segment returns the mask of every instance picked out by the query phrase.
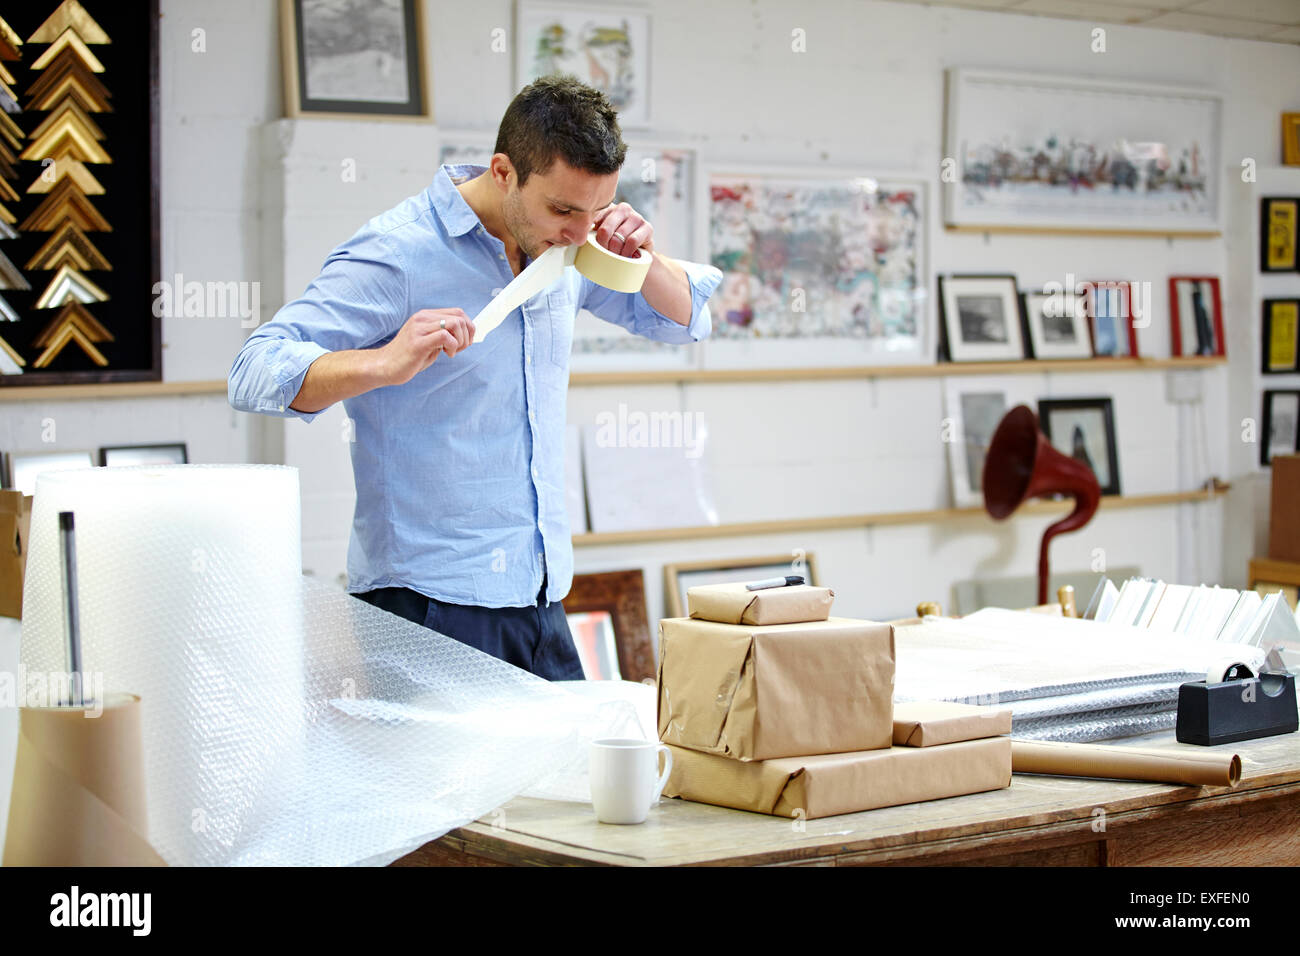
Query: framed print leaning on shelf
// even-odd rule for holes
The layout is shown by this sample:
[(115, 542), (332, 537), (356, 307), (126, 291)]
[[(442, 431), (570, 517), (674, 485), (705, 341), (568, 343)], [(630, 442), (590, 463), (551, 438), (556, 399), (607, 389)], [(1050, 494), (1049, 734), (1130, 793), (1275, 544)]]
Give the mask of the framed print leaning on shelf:
[(1289, 455), (1300, 451), (1300, 390), (1266, 390), (1263, 394), (1263, 407), (1261, 445), (1261, 465), (1269, 466), (1274, 455)]
[(1114, 82), (1047, 74), (1023, 74), (956, 68), (948, 72), (946, 151), (956, 165), (945, 187), (945, 221), (951, 228), (1067, 232), (1118, 231), (1159, 235), (1180, 234), (1215, 235), (1222, 229), (1222, 99), (1215, 91), (1159, 87), (1142, 82)]
[(664, 596), (666, 617), (682, 617), (688, 614), (687, 590), (697, 585), (748, 582), (788, 575), (799, 574), (804, 576), (806, 584), (817, 586), (818, 580), (814, 557), (811, 553), (799, 551), (786, 555), (705, 560), (670, 564), (664, 566)]
[(945, 418), (942, 438), (947, 445), (950, 481), (954, 508), (983, 507), (982, 475), (986, 453), (998, 425), (1009, 410), (1020, 404), (1034, 406), (1033, 387), (1024, 375), (982, 376), (960, 375), (945, 378)]
[(1072, 290), (1054, 290), (1049, 292), (1028, 292), (1023, 294), (1023, 303), (1028, 335), (1029, 358), (1045, 360), (1060, 359), (1085, 359), (1093, 357), (1088, 319), (1086, 296)]
[[(1086, 314), (1089, 318), (1094, 355), (1098, 357), (1138, 357), (1136, 330), (1134, 324), (1132, 284), (1125, 281), (1101, 280), (1086, 283), (1084, 289)], [(1151, 309), (1148, 302), (1146, 308)]]
[(1226, 355), (1219, 278), (1206, 276), (1171, 276), (1169, 280), (1169, 294), (1171, 313), (1172, 356), (1222, 356)]
[(165, 443), (129, 446), (104, 446), (99, 449), (99, 465), (109, 467), (172, 464), (188, 464), (187, 443), (179, 443)]
[(1300, 299), (1267, 299), (1263, 300), (1262, 361), (1262, 372), (1266, 374), (1281, 374), (1300, 371)]
[(918, 179), (860, 172), (729, 168), (709, 170), (702, 184), (697, 234), (708, 239), (708, 260), (723, 273), (723, 281), (710, 302), (713, 330), (703, 356), (706, 367), (794, 367), (924, 363), (924, 339), (927, 322), (926, 185)]
[(1120, 495), (1121, 490), (1112, 399), (1107, 397), (1072, 399), (1041, 399), (1038, 404), (1039, 425), (1056, 449), (1088, 466), (1096, 476), (1103, 495)]
[(1021, 303), (1014, 275), (952, 275), (939, 277), (941, 351), (951, 362), (1020, 360), (1025, 357), (1022, 335)]
[(1298, 232), (1300, 221), (1300, 197), (1262, 197), (1260, 207), (1261, 253), (1260, 272), (1294, 272), (1300, 265), (1298, 258)]
[(424, 46), (421, 0), (389, 0), (379, 3), (368, 0), (280, 0), (282, 60), (286, 116), (331, 115), (357, 119), (402, 118), (432, 121), (432, 98), (428, 82), (429, 72)]

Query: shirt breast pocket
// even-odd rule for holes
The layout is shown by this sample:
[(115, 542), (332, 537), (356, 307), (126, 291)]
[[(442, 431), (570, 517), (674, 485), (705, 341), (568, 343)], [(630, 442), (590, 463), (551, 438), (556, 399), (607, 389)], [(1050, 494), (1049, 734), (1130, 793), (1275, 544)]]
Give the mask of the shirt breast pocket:
[(577, 308), (571, 295), (563, 291), (547, 293), (546, 308), (551, 334), (551, 362), (557, 367), (563, 369), (568, 368), (573, 340), (575, 319)]

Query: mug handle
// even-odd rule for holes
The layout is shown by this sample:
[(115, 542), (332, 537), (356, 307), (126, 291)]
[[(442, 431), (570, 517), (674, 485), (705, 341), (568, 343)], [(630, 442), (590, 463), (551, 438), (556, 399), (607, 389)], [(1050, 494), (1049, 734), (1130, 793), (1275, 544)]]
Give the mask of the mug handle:
[(672, 769), (673, 759), (671, 751), (666, 745), (661, 744), (657, 747), (656, 754), (656, 763), (658, 763), (657, 757), (659, 753), (663, 754), (665, 758), (663, 770), (657, 781), (656, 787), (653, 794), (652, 803), (657, 803), (665, 786)]

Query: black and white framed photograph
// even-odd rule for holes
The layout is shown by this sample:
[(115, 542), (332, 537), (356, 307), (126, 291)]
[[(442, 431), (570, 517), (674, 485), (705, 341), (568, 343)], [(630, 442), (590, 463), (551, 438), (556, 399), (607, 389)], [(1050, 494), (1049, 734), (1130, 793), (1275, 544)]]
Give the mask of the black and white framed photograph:
[(941, 315), (942, 349), (950, 362), (1023, 360), (1025, 354), (1021, 331), (1020, 299), (1014, 275), (952, 275), (939, 277), (939, 294)]
[(1008, 410), (1020, 404), (1033, 405), (1035, 400), (1031, 386), (1020, 376), (958, 376), (945, 379), (945, 417), (941, 436), (947, 446), (953, 505), (957, 507), (983, 507), (982, 475), (986, 453), (998, 425)]
[(1269, 466), (1274, 455), (1289, 455), (1300, 451), (1300, 390), (1266, 390), (1263, 395), (1263, 416), (1261, 442), (1261, 465)]
[(1054, 290), (1041, 292), (1028, 292), (1023, 295), (1030, 357), (1038, 359), (1086, 359), (1092, 357), (1091, 337), (1088, 325), (1086, 297), (1072, 290)]
[(99, 462), (101, 466), (115, 467), (145, 465), (188, 464), (187, 445), (182, 443), (164, 443), (128, 446), (104, 446), (99, 449)]
[(1169, 280), (1169, 297), (1171, 313), (1171, 351), (1173, 356), (1226, 356), (1220, 285), (1219, 277), (1207, 276), (1171, 276)]
[(402, 117), (432, 121), (432, 106), (419, 0), (281, 0), (282, 59), (286, 116), (327, 114), (363, 118)]
[(1121, 489), (1112, 399), (1108, 397), (1071, 399), (1042, 399), (1037, 403), (1040, 427), (1056, 449), (1088, 466), (1096, 476), (1103, 495), (1120, 495)]

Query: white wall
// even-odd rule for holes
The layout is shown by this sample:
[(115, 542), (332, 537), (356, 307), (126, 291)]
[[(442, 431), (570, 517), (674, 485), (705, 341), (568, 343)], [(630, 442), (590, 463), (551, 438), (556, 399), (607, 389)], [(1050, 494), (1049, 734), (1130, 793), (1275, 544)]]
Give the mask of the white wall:
[[(1213, 88), (1225, 94), (1225, 164), (1235, 172), (1242, 156), (1274, 163), (1279, 152), (1279, 113), (1292, 107), (1300, 47), (1107, 25), (1107, 53), (1090, 52), (1092, 24), (878, 2), (653, 0), (652, 129), (644, 138), (698, 149), (700, 162), (912, 169), (934, 182), (942, 155), (943, 71), (952, 65), (1050, 72)], [(261, 0), (162, 0), (163, 274), (215, 280), (262, 280), (275, 300), (280, 284), (295, 295), (331, 246), (367, 218), (428, 182), (437, 154), (412, 144), (409, 124), (303, 122), (282, 151), (277, 5)], [(714, 484), (723, 521), (938, 507), (948, 504), (941, 379), (572, 389), (569, 420), (587, 422), (622, 401), (637, 409), (700, 411), (711, 426)], [(1038, 533), (1048, 521), (1039, 515), (996, 528), (979, 519), (943, 526), (854, 529), (808, 535), (577, 549), (577, 569), (645, 568), (652, 618), (659, 615), (661, 566), (670, 560), (781, 552), (797, 547), (816, 552), (824, 579), (840, 592), (840, 612), (882, 616), (934, 597), (947, 603), (951, 581), (977, 575), (1029, 575), (1035, 570)], [(284, 460), (304, 467), (304, 563), (330, 578), (343, 568), (352, 489), (337, 413), (306, 426), (238, 416), (233, 426), (203, 398), (149, 404), (113, 402), (86, 414), (159, 441), (175, 419), (189, 436), (232, 432), (212, 453)], [(1038, 395), (1112, 394), (1116, 400), (1124, 491), (1134, 493), (1192, 488), (1211, 473), (1232, 481), (1242, 474), (1229, 455), (1238, 433), (1227, 404), (1259, 404), (1222, 368), (1202, 372), (1207, 468), (1191, 466), (1189, 414), (1164, 401), (1165, 373), (1028, 376)], [(939, 271), (1015, 271), (1025, 289), (1073, 275), (1151, 280), (1158, 318), (1139, 338), (1143, 355), (1169, 354), (1164, 281), (1170, 273), (1196, 271), (1225, 276), (1225, 302), (1233, 299), (1226, 241), (957, 235), (935, 229), (929, 249)], [(1104, 512), (1082, 533), (1057, 541), (1054, 567), (1086, 568), (1099, 547), (1112, 565), (1135, 564), (1151, 575), (1244, 584), (1240, 553), (1265, 544), (1239, 541), (1231, 563), (1224, 564), (1223, 503)], [(431, 2), (426, 20), (438, 126), (492, 131), (512, 94), (513, 55), (491, 52), (492, 29), (514, 24), (510, 0)], [(164, 375), (171, 380), (223, 379), (245, 333), (233, 320), (176, 319), (164, 324)], [(1259, 338), (1257, 315), (1228, 312), (1233, 364), (1256, 360), (1238, 347), (1243, 323)], [(367, 155), (356, 190), (329, 189), (342, 157)], [(303, 206), (278, 206), (286, 182), (310, 195), (317, 181), (315, 230)], [(296, 143), (301, 161), (288, 180), (274, 170), (274, 153), (291, 154)], [(806, 30), (807, 53), (791, 53), (790, 30)], [(205, 30), (206, 53), (191, 50), (194, 29)]]

